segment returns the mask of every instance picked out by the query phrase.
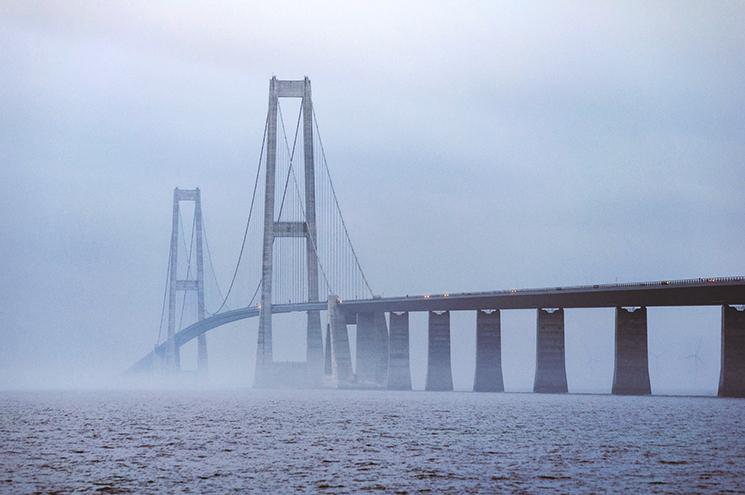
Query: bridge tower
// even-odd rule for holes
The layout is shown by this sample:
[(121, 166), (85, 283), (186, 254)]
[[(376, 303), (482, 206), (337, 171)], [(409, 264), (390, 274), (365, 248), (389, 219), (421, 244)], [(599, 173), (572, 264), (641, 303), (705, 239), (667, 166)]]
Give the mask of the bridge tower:
[[(203, 225), (200, 189), (183, 189), (175, 188), (173, 199), (172, 231), (171, 235), (169, 265), (167, 345), (165, 359), (166, 369), (172, 371), (178, 370), (180, 366), (180, 358), (179, 347), (175, 341), (176, 323), (176, 303), (177, 293), (187, 291), (197, 291), (197, 317), (199, 321), (205, 318), (204, 279), (203, 246)], [(180, 218), (180, 205), (181, 201), (192, 201), (194, 205), (194, 217), (193, 221), (196, 251), (195, 269), (195, 278), (190, 278), (189, 273), (185, 279), (178, 279), (179, 226)], [(203, 334), (198, 337), (198, 371), (206, 374), (207, 366), (207, 349), (206, 336)]]
[[(304, 237), (307, 263), (308, 302), (317, 302), (319, 298), (319, 284), (318, 263), (315, 246), (317, 237), (316, 216), (314, 149), (313, 128), (313, 109), (311, 95), (311, 82), (307, 76), (302, 80), (281, 80), (274, 77), (270, 80), (267, 126), (266, 171), (264, 207), (264, 226), (262, 250), (262, 276), (255, 384), (260, 387), (270, 385), (273, 376), (272, 329), (272, 288), (274, 239), (280, 237)], [(275, 187), (277, 155), (278, 98), (301, 98), (304, 165), (304, 221), (295, 222), (279, 221), (275, 217)], [(321, 384), (324, 366), (320, 311), (307, 311), (307, 362), (306, 376), (315, 384)]]

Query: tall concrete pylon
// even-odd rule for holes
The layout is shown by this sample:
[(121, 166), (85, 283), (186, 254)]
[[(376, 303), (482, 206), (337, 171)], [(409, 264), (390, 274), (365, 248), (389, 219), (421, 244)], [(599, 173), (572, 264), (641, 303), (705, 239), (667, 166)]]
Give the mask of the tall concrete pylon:
[[(260, 387), (270, 385), (273, 361), (272, 342), (272, 285), (274, 240), (278, 237), (305, 237), (308, 290), (308, 302), (317, 302), (319, 297), (318, 280), (318, 262), (315, 250), (317, 236), (316, 219), (313, 123), (313, 111), (310, 80), (306, 77), (302, 80), (281, 80), (273, 76), (270, 81), (268, 111), (265, 192), (264, 205), (264, 228), (262, 254), (262, 276), (255, 384)], [(298, 222), (281, 222), (275, 219), (275, 184), (276, 176), (278, 98), (302, 98), (304, 166), (305, 220)], [(310, 383), (320, 384), (323, 376), (324, 358), (319, 311), (307, 311), (307, 373)]]
[[(179, 349), (174, 337), (176, 330), (176, 296), (179, 291), (197, 291), (197, 318), (202, 321), (205, 317), (204, 279), (203, 244), (203, 224), (201, 204), (201, 196), (199, 188), (191, 189), (184, 189), (174, 188), (173, 205), (172, 230), (170, 248), (170, 258), (168, 292), (168, 320), (167, 333), (166, 368), (170, 371), (178, 370), (180, 366), (180, 358)], [(196, 273), (195, 278), (179, 279), (177, 271), (178, 266), (179, 228), (180, 205), (182, 201), (194, 201), (194, 233), (196, 244)], [(205, 374), (207, 370), (207, 349), (206, 336), (203, 334), (198, 337), (198, 371)]]

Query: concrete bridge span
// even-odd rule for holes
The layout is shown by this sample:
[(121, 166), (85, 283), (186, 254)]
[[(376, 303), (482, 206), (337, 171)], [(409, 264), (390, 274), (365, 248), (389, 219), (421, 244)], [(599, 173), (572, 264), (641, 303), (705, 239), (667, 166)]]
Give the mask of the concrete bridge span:
[[(564, 308), (616, 308), (614, 371), (612, 394), (651, 394), (648, 366), (646, 308), (658, 306), (722, 306), (722, 354), (719, 395), (745, 398), (745, 276), (637, 283), (493, 291), (489, 292), (424, 295), (344, 301), (333, 295), (325, 302), (272, 305), (272, 313), (329, 311), (326, 348), (326, 382), (341, 387), (411, 389), (408, 321), (410, 312), (425, 312), (429, 313), (428, 338), (427, 390), (452, 390), (450, 313), (454, 311), (477, 311), (477, 353), (474, 391), (504, 391), (501, 363), (500, 310), (536, 309), (536, 371), (535, 392), (567, 393), (564, 340)], [(215, 328), (239, 320), (259, 316), (260, 308), (252, 306), (224, 312), (194, 323), (175, 334), (174, 343), (177, 348)], [(135, 364), (131, 371), (153, 369), (166, 355), (168, 342), (164, 342)], [(357, 365), (352, 364), (347, 325), (357, 325)], [(292, 374), (308, 374), (306, 369), (295, 369)], [(305, 383), (321, 384), (321, 380), (313, 379)]]
[(631, 283), (524, 289), (513, 289), (479, 292), (431, 294), (347, 301), (340, 302), (340, 308), (347, 312), (382, 311), (438, 311), (496, 309), (576, 308), (671, 306), (716, 306), (726, 304), (745, 304), (745, 277), (728, 277), (724, 278), (703, 278), (680, 280)]
[[(401, 336), (394, 334), (394, 328), (406, 328), (408, 339), (408, 313), (413, 312), (428, 312), (428, 356), (426, 390), (452, 390), (449, 312), (454, 311), (477, 311), (475, 391), (504, 391), (501, 363), (500, 311), (512, 309), (536, 309), (536, 372), (534, 392), (564, 393), (568, 391), (566, 375), (564, 335), (564, 310), (568, 308), (614, 308), (616, 312), (615, 324), (614, 369), (612, 393), (620, 395), (645, 395), (651, 393), (648, 365), (647, 332), (647, 307), (704, 306), (720, 306), (722, 310), (722, 355), (719, 390), (719, 396), (745, 397), (745, 277), (728, 277), (618, 284), (493, 291), (489, 292), (425, 295), (346, 301), (330, 298), (329, 305), (343, 317), (331, 319), (332, 334), (346, 333), (346, 324), (373, 320), (372, 315), (390, 312), (392, 322), (388, 345), (361, 347), (358, 340), (358, 368), (366, 362), (375, 361), (375, 353), (389, 353), (389, 362), (396, 362), (395, 371), (390, 364), (387, 380), (378, 381), (378, 386), (393, 389), (410, 388), (410, 375), (401, 373), (401, 369), (408, 369), (408, 362), (402, 362), (401, 356), (408, 356), (408, 342), (403, 350)], [(335, 351), (345, 364), (349, 360), (347, 347)], [(362, 351), (366, 357), (363, 362), (359, 358)], [(343, 376), (351, 376), (348, 369)], [(369, 330), (378, 333), (384, 330)]]

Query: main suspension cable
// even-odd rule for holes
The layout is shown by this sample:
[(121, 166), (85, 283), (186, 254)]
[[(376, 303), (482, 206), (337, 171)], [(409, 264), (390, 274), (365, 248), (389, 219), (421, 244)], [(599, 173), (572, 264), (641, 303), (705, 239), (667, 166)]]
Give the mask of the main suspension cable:
[(269, 114), (267, 111), (267, 114), (261, 148), (253, 190), (248, 217), (247, 220), (237, 262), (228, 288), (224, 298), (221, 304), (215, 312), (210, 315), (214, 315), (220, 312), (225, 306), (234, 286), (242, 259), (249, 230), (249, 228), (253, 212), (258, 185), (261, 167), (266, 141), (267, 132), (269, 120)]
[(248, 305), (249, 307), (252, 306), (259, 291), (262, 285), (262, 281), (260, 280), (256, 288), (250, 301)]
[(158, 336), (155, 343), (156, 347), (160, 342), (160, 339), (162, 334), (163, 324), (164, 319), (166, 302), (169, 288), (170, 284), (170, 277), (171, 265), (172, 253), (169, 248), (169, 252), (168, 263), (166, 273), (166, 280), (164, 285), (164, 289), (159, 327), (158, 332)]
[[(206, 224), (204, 212), (204, 206), (202, 206), (202, 226), (204, 241), (208, 256), (208, 261), (212, 275), (213, 280), (215, 284), (220, 299), (224, 299), (223, 292), (218, 281), (214, 267), (206, 229)], [(226, 305), (227, 309), (230, 309), (230, 307)], [(210, 313), (206, 309), (205, 312)]]

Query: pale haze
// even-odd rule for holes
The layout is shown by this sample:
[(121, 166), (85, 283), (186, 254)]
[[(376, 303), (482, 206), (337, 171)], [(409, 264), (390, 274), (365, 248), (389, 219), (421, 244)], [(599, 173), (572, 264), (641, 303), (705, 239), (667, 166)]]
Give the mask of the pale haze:
[[(745, 2), (546, 2), (523, 6), (521, 2), (322, 3), (42, 2), (4, 2), (0, 13), (0, 388), (97, 387), (115, 384), (127, 368), (153, 348), (157, 335), (170, 237), (173, 187), (201, 187), (208, 236), (218, 280), (226, 286), (238, 254), (262, 139), (270, 77), (312, 80), (314, 105), (330, 169), (352, 239), (373, 290), (384, 296), (737, 275), (745, 272)], [(720, 308), (649, 308), (649, 362), (653, 393), (716, 393), (720, 357)], [(570, 391), (609, 391), (613, 369), (613, 309), (566, 310), (567, 371)], [(209, 332), (210, 378), (215, 385), (250, 386), (256, 350), (256, 321), (244, 320)], [(505, 389), (531, 391), (535, 358), (535, 311), (501, 313)], [(475, 316), (467, 313), (452, 316), (453, 379), (456, 389), (470, 389), (474, 372)], [(303, 360), (306, 352), (304, 320), (278, 317), (274, 351), (279, 359)], [(426, 314), (411, 314), (412, 375), (415, 389), (423, 387), (426, 364)], [(195, 352), (191, 343), (184, 350), (184, 368), (195, 367)]]

